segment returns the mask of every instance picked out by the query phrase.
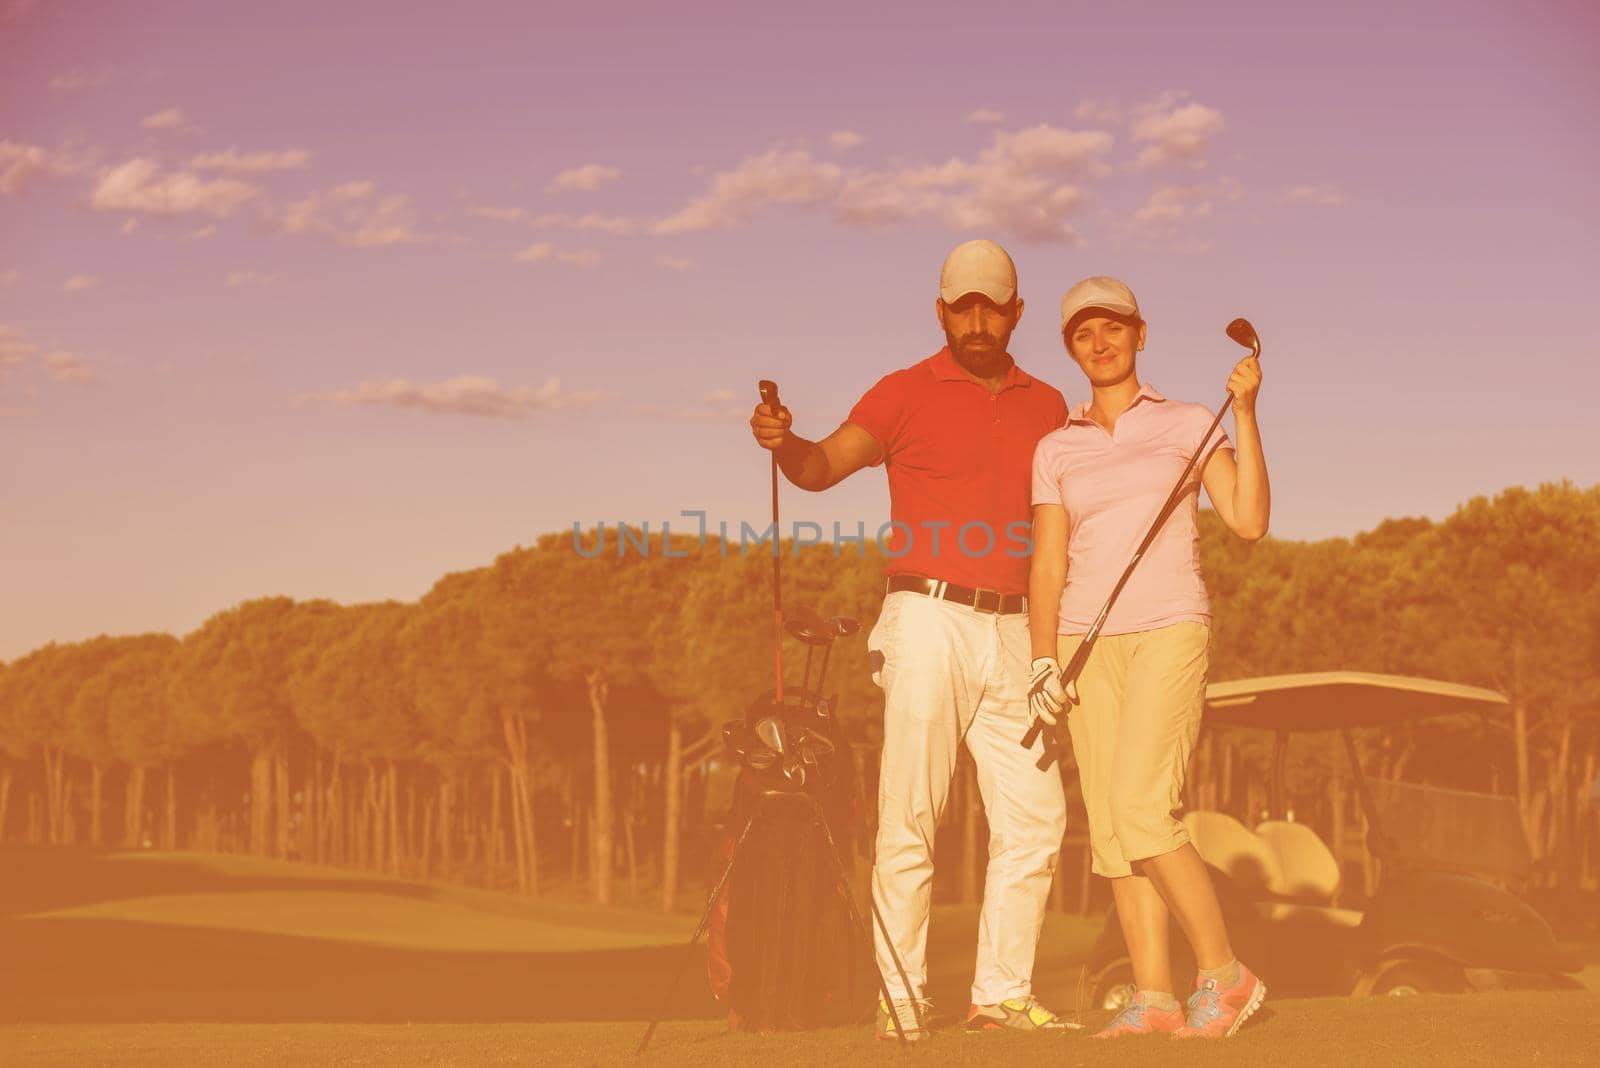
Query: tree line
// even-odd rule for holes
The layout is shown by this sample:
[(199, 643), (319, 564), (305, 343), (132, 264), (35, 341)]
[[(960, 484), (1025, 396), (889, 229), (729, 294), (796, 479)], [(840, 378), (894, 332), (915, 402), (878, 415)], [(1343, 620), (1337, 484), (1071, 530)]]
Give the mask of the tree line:
[[(447, 575), (415, 603), (340, 604), (267, 597), (223, 610), (188, 635), (144, 634), (47, 645), (0, 667), (0, 843), (228, 851), (538, 893), (677, 905), (683, 880), (701, 882), (731, 779), (716, 730), (771, 687), (771, 558), (681, 536), (636, 535), (627, 552), (597, 552), (602, 530), (547, 535), (478, 569)], [(1202, 512), (1202, 559), (1214, 604), (1212, 679), (1342, 668), (1429, 676), (1495, 688), (1511, 699), (1504, 718), (1398, 727), (1366, 742), (1382, 773), (1514, 797), (1544, 878), (1553, 885), (1593, 888), (1600, 863), (1600, 825), (1590, 792), (1600, 772), (1600, 489), (1561, 483), (1471, 500), (1445, 520), (1394, 519), (1351, 539), (1238, 541)], [(840, 641), (828, 676), (869, 790), (880, 742), (881, 696), (870, 681), (864, 638), (881, 602), (881, 554), (784, 543), (783, 602), (861, 618), (863, 635)], [(1203, 741), (1190, 783), (1208, 805), (1252, 817), (1265, 797), (1265, 753), (1222, 732)], [(1313, 748), (1288, 785), (1292, 803), (1322, 830), (1343, 825), (1348, 791), (1338, 760)], [(970, 894), (983, 834), (972, 791), (958, 784), (946, 849), (962, 856), (940, 894)], [(803, 649), (790, 643), (785, 655), (796, 678)]]

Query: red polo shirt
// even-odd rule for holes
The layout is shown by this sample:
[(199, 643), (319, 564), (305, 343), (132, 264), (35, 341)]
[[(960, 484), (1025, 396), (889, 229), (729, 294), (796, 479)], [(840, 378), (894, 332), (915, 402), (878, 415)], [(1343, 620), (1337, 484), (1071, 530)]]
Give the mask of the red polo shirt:
[(1067, 408), (1061, 392), (1012, 365), (1001, 391), (993, 393), (962, 370), (946, 347), (932, 357), (880, 379), (852, 409), (847, 421), (869, 432), (880, 444), (880, 461), (887, 466), (893, 528), (883, 541), (891, 558), (884, 573), (916, 575), (1006, 593), (1027, 592), (1032, 459), (1038, 440), (1066, 423)]

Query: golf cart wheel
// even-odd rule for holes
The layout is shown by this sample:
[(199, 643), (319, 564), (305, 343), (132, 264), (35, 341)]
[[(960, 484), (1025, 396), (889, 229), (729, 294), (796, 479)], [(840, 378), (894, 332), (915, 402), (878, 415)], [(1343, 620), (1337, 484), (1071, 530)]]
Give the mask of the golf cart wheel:
[(1097, 973), (1091, 981), (1088, 1002), (1089, 1009), (1119, 1012), (1131, 1002), (1137, 990), (1130, 961), (1124, 958), (1109, 965)]
[(1446, 961), (1413, 958), (1396, 961), (1384, 966), (1374, 981), (1371, 992), (1375, 995), (1402, 996), (1438, 993), (1461, 993), (1467, 989), (1466, 978), (1459, 967)]

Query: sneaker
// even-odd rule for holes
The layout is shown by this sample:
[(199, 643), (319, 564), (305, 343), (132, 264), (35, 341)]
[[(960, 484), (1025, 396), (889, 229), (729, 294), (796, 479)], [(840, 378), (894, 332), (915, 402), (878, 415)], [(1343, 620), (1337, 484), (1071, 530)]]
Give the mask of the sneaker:
[(905, 1026), (905, 1040), (918, 1041), (928, 1037), (927, 1025), (932, 1011), (931, 1001), (925, 998), (893, 1000), (894, 1012), (890, 1012), (889, 1007), (880, 997), (874, 1036), (881, 1040), (899, 1041), (899, 1034), (897, 1020)]
[(1075, 1029), (1081, 1026), (1065, 1021), (1037, 1001), (1031, 994), (1021, 998), (1007, 999), (996, 1005), (982, 1005), (974, 1003), (970, 1007), (966, 1027), (967, 1032), (1014, 1030), (1027, 1032), (1040, 1031), (1058, 1031)]
[(1232, 1036), (1239, 1028), (1263, 1003), (1267, 988), (1250, 969), (1240, 963), (1238, 980), (1227, 987), (1212, 979), (1199, 977), (1195, 993), (1188, 1000), (1188, 1014), (1185, 1026), (1174, 1034), (1174, 1038), (1223, 1038)]
[(1116, 1015), (1107, 1026), (1090, 1036), (1097, 1039), (1114, 1038), (1144, 1034), (1173, 1034), (1185, 1026), (1186, 1016), (1183, 1006), (1176, 1004), (1169, 1010), (1163, 1010), (1147, 1003), (1142, 996), (1136, 995), (1133, 1000)]

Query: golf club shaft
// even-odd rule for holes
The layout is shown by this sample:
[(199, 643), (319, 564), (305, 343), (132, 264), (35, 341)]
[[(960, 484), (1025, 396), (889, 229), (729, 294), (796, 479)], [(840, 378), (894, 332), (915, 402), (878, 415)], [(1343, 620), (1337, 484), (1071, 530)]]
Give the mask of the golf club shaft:
[[(1116, 583), (1097, 617), (1066, 668), (1062, 670), (1061, 682), (1064, 688), (1073, 689), (1116, 600), (1167, 519), (1185, 495), (1187, 481), (1233, 400), (1231, 389), (1209, 427), (1123, 573)], [(1035, 719), (1021, 741), (1024, 748), (1031, 748), (1045, 726), (1043, 720)]]
[[(770, 459), (771, 489), (771, 506), (773, 521), (773, 582), (775, 679), (774, 692), (776, 701), (781, 703), (783, 699), (782, 657), (781, 563), (781, 552), (779, 542), (779, 468), (777, 452), (773, 449)], [(777, 384), (770, 380), (760, 380), (758, 387), (761, 399), (775, 418), (780, 410), (780, 403)]]

